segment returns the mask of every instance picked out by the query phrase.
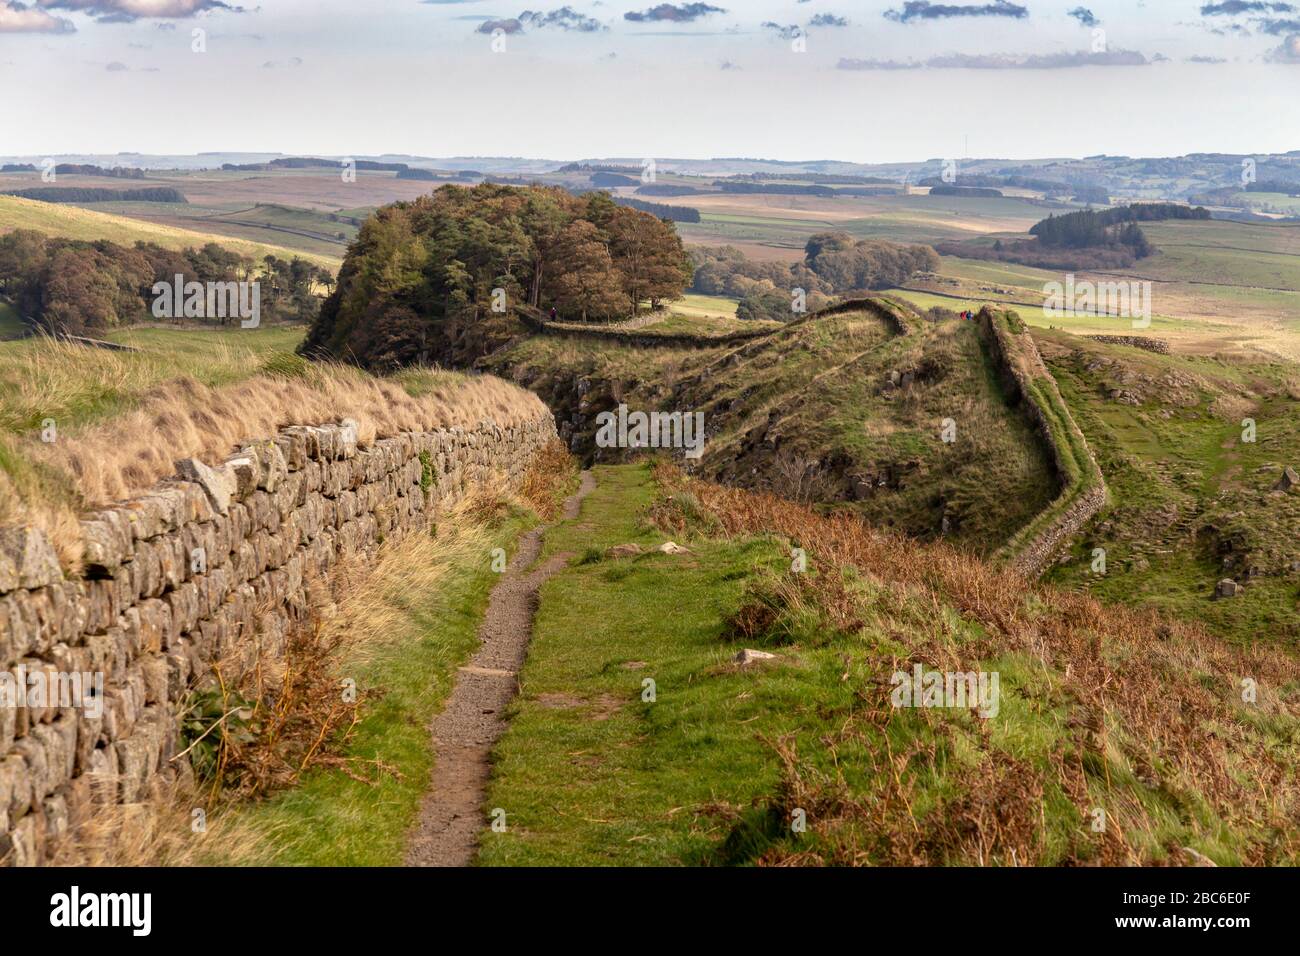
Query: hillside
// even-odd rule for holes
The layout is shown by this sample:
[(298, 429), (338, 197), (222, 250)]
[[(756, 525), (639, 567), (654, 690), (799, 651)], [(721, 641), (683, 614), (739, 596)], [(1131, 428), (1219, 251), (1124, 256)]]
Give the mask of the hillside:
[[(1026, 417), (1012, 406), (975, 324), (952, 319), (932, 323), (900, 304), (876, 298), (857, 309), (811, 316), (741, 345), (709, 349), (647, 348), (598, 339), (558, 339), (534, 334), (494, 351), (477, 365), (536, 391), (549, 404), (574, 452), (596, 461), (618, 460), (625, 451), (596, 447), (597, 415), (619, 407), (703, 412), (707, 439), (696, 472), (731, 484), (777, 492), (797, 500), (846, 506), (876, 523), (924, 538), (943, 536), (981, 551), (995, 550), (1051, 501), (1057, 489), (1043, 448)], [(953, 421), (955, 442), (943, 441), (944, 420)]]
[(128, 246), (138, 241), (150, 242), (171, 249), (199, 247), (209, 242), (216, 242), (242, 254), (260, 258), (270, 255), (288, 259), (298, 255), (318, 265), (337, 270), (342, 256), (331, 256), (232, 237), (216, 232), (209, 233), (153, 223), (64, 204), (45, 203), (0, 194), (0, 233), (21, 229), (32, 229), (49, 235), (84, 240), (108, 240)]

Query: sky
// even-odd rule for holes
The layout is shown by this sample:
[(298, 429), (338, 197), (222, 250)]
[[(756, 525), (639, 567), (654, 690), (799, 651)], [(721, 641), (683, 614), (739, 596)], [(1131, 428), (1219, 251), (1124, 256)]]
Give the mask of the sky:
[(1300, 2), (1171, 0), (713, 0), (672, 4), (643, 0), (574, 0), (567, 5), (539, 0), (263, 0), (257, 5), (191, 0), (0, 0), (0, 155), (237, 151), (324, 155), (521, 156), (564, 160), (601, 157), (751, 157), (893, 163), (943, 157), (1158, 156), (1202, 152), (1269, 153), (1300, 149)]

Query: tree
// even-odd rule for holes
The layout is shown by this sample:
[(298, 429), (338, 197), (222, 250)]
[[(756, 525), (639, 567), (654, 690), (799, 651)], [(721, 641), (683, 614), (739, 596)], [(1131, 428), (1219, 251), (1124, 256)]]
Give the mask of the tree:
[(597, 227), (587, 220), (575, 220), (561, 233), (554, 249), (553, 295), (562, 312), (578, 312), (582, 321), (587, 321), (590, 316), (605, 317), (624, 313), (630, 304), (607, 248)]

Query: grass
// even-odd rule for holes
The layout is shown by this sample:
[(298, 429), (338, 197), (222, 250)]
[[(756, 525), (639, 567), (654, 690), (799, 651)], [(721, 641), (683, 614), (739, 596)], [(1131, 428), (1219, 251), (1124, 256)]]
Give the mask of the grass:
[(1083, 507), (1098, 508), (1104, 504), (1106, 492), (1104, 479), (1082, 432), (1074, 421), (1056, 383), (1043, 364), (1024, 323), (1016, 313), (987, 310), (980, 314), (981, 326), (992, 339), (990, 345), (1000, 354), (1003, 364), (1016, 381), (1016, 387), (1042, 423), (1043, 432), (1037, 437), (1048, 444), (1061, 493), (1011, 537), (1002, 550), (1002, 554), (1015, 561), (1027, 572), (1036, 574), (1042, 569), (1030, 552), (1044, 535), (1059, 534), (1064, 522), (1074, 522), (1075, 528), (1085, 517), (1070, 514)]
[[(915, 334), (900, 338), (879, 314), (864, 311), (814, 317), (778, 328), (771, 335), (729, 350), (639, 349), (602, 342), (529, 337), (496, 357), (491, 366), (549, 398), (560, 419), (578, 411), (592, 424), (596, 410), (626, 402), (630, 408), (701, 411), (709, 434), (700, 468), (711, 477), (856, 510), (874, 521), (927, 538), (942, 534), (980, 552), (994, 551), (1053, 498), (1056, 483), (1026, 420), (1010, 407), (972, 323), (925, 321), (901, 307)], [(959, 424), (957, 445), (941, 442), (940, 425), (949, 417)], [(889, 373), (911, 372), (916, 379), (906, 388), (889, 388)], [(576, 380), (585, 383), (580, 405), (573, 408)]]
[[(1300, 460), (1300, 404), (1296, 398), (1294, 365), (1178, 355), (1161, 356), (1122, 347), (1079, 342), (1056, 333), (1035, 333), (1065, 398), (1099, 460), (1111, 492), (1112, 506), (1078, 538), (1069, 561), (1055, 568), (1049, 579), (1066, 586), (1084, 589), (1106, 601), (1157, 607), (1173, 615), (1201, 622), (1220, 637), (1247, 645), (1258, 643), (1292, 645), (1300, 639), (1299, 582), (1290, 567), (1300, 558), (1300, 506), (1292, 494), (1272, 492), (1283, 466)], [(1249, 583), (1243, 596), (1221, 602), (1209, 599), (1217, 581), (1225, 577)], [(1242, 419), (1257, 421), (1256, 442), (1243, 441)], [(1093, 573), (1094, 548), (1106, 550), (1106, 573)]]
[[(744, 577), (757, 563), (772, 564), (780, 557), (775, 544), (749, 546), (707, 545), (688, 557), (660, 555), (573, 565), (543, 586), (529, 659), (522, 676), (522, 694), (512, 708), (510, 729), (494, 753), (494, 775), (486, 806), (506, 810), (507, 831), (484, 833), (480, 861), (484, 865), (660, 865), (701, 860), (717, 839), (716, 830), (695, 808), (722, 796), (757, 797), (776, 783), (776, 773), (748, 718), (761, 713), (766, 721), (780, 720), (789, 696), (766, 692), (750, 700), (736, 700), (752, 683), (740, 674), (702, 677), (707, 668), (724, 665), (729, 653), (717, 642), (719, 614), (739, 597)], [(585, 499), (580, 521), (557, 527), (547, 534), (547, 553), (595, 551), (630, 542), (656, 546), (665, 537), (644, 527), (640, 518), (654, 497), (647, 469), (639, 466), (597, 467), (597, 489)], [(644, 680), (656, 682), (656, 703), (642, 702)]]
[[(818, 517), (790, 502), (665, 475), (658, 489), (644, 466), (597, 468), (598, 485), (578, 522), (554, 533), (547, 547), (589, 555), (547, 582), (509, 731), (497, 747), (488, 806), (506, 810), (507, 831), (483, 834), (480, 862), (485, 865), (898, 864), (1058, 865), (1068, 863), (1187, 863), (1186, 846), (1223, 864), (1293, 862), (1300, 853), (1289, 822), (1298, 796), (1286, 779), (1300, 714), (1293, 655), (1236, 651), (1193, 629), (1162, 623), (1147, 612), (1108, 611), (1086, 598), (1031, 587), (943, 546), (923, 546), (871, 531), (851, 517)], [(889, 676), (915, 662), (934, 669), (997, 672), (1001, 691), (997, 716), (983, 721), (963, 709), (892, 708)], [(605, 546), (632, 541), (650, 547), (667, 537), (689, 546), (691, 554), (602, 558)], [(1256, 674), (1265, 690), (1256, 709), (1234, 704), (1237, 676)], [(776, 652), (778, 660), (741, 670), (729, 660), (742, 645)], [(807, 547), (809, 571), (791, 575), (790, 546)], [(1107, 812), (1107, 831), (1093, 833), (1090, 813), (1098, 806)], [(1205, 743), (1210, 729), (1233, 740), (1231, 747)], [(791, 827), (799, 812), (808, 821), (805, 833)]]
[(215, 242), (234, 251), (260, 259), (268, 255), (291, 259), (295, 255), (331, 269), (338, 269), (342, 256), (325, 256), (292, 250), (280, 245), (236, 239), (222, 235), (158, 224), (81, 208), (67, 204), (48, 203), (0, 194), (0, 232), (22, 229), (34, 229), (48, 235), (83, 240), (107, 240), (130, 247), (138, 241), (150, 242), (171, 249), (197, 248), (209, 242)]
[[(149, 329), (117, 333), (119, 340), (139, 346), (140, 352), (116, 352), (38, 338), (0, 344), (0, 514), (1, 522), (31, 521), (50, 532), (67, 567), (76, 567), (81, 544), (75, 512), (142, 492), (158, 480), (174, 473), (174, 460), (191, 456), (215, 462), (251, 439), (272, 435), (283, 425), (356, 419), (363, 439), (443, 426), (472, 426), (489, 417), (502, 425), (543, 413), (536, 397), (493, 377), (427, 370), (410, 371), (395, 379), (380, 379), (353, 367), (305, 362), (291, 352), (301, 331), (271, 328), (220, 332)], [(54, 442), (42, 440), (51, 419), (56, 430)]]
[(232, 862), (217, 847), (210, 862), (288, 865), (389, 866), (402, 864), (406, 837), (428, 785), (433, 764), (428, 726), (451, 691), (457, 667), (469, 659), (478, 643), (477, 629), (497, 575), (490, 568), (493, 548), (513, 549), (519, 533), (537, 522), (532, 513), (515, 507), (492, 525), (476, 525), (463, 516), (440, 520), (437, 538), (418, 534), (385, 553), (361, 591), (344, 600), (339, 618), (330, 625), (352, 635), (339, 664), (339, 675), (356, 681), (364, 713), (343, 756), (351, 766), (311, 771), (294, 787), (259, 803), (235, 807), (230, 813), (239, 830), (252, 835)]

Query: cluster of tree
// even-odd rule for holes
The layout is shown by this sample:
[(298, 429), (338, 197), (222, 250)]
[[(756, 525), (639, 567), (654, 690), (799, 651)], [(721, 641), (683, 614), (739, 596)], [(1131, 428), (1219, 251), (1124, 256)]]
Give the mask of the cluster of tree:
[(956, 185), (941, 182), (930, 187), (930, 195), (943, 196), (1002, 198), (1003, 194), (998, 188)]
[(187, 199), (180, 191), (172, 187), (147, 187), (135, 189), (110, 189), (104, 188), (47, 186), (29, 188), (9, 191), (6, 195), (52, 203), (138, 202), (186, 203)]
[(1173, 203), (1138, 203), (1099, 211), (1083, 210), (1060, 216), (1050, 216), (1031, 227), (1032, 240), (997, 240), (991, 244), (981, 240), (939, 243), (936, 248), (942, 254), (983, 260), (1013, 262), (1045, 269), (1082, 271), (1126, 268), (1155, 251), (1137, 223), (1173, 219), (1205, 220), (1211, 218), (1208, 209)]
[(829, 232), (811, 236), (805, 247), (805, 264), (836, 294), (899, 286), (918, 272), (932, 272), (939, 267), (939, 259), (935, 249), (926, 245), (903, 245), (882, 240), (860, 240), (845, 232)]
[(3, 164), (0, 168), (0, 172), (8, 173), (17, 172), (35, 172), (38, 168), (32, 164), (16, 163), (18, 164)]
[(1249, 192), (1272, 193), (1279, 193), (1291, 196), (1295, 196), (1300, 193), (1300, 181), (1290, 180), (1262, 180), (1245, 185), (1245, 191)]
[[(83, 334), (152, 319), (153, 286), (160, 281), (172, 285), (179, 274), (185, 282), (259, 282), (260, 319), (308, 321), (315, 317), (320, 301), (314, 287), (333, 285), (333, 276), (328, 271), (299, 258), (288, 261), (269, 256), (260, 263), (211, 242), (198, 249), (169, 250), (143, 241), (130, 248), (108, 241), (88, 241), (49, 237), (33, 230), (17, 230), (0, 238), (0, 289), (13, 300), (20, 314), (29, 322), (50, 332)], [(228, 316), (222, 324), (238, 320)]]
[(565, 320), (615, 319), (634, 313), (643, 301), (654, 307), (680, 295), (690, 278), (689, 263), (673, 226), (651, 215), (616, 204), (607, 193), (594, 191), (578, 197), (557, 187), (514, 188), (486, 183), (469, 188), (448, 185), (415, 200), (383, 206), (363, 224), (345, 259), (335, 292), (328, 297), (301, 350), (308, 355), (328, 355), (379, 370), (413, 363), (498, 311), (519, 306), (556, 310)]
[(789, 195), (809, 195), (827, 197), (834, 197), (837, 191), (827, 185), (807, 185), (783, 183), (755, 182), (728, 180), (715, 180), (713, 185), (726, 193)]
[(1121, 244), (1073, 249), (1064, 247), (1048, 247), (1035, 240), (999, 240), (991, 244), (977, 240), (961, 242), (940, 242), (935, 247), (941, 255), (989, 261), (1008, 262), (1056, 271), (1082, 271), (1115, 270), (1129, 267), (1135, 262), (1140, 248)]
[(699, 194), (704, 191), (692, 186), (672, 184), (649, 183), (641, 186), (635, 191), (639, 194), (661, 196), (678, 196)]
[(76, 175), (95, 176), (126, 179), (145, 179), (145, 173), (143, 169), (127, 167), (117, 167), (107, 168), (96, 165), (61, 163), (54, 167), (55, 175)]
[(424, 168), (408, 168), (397, 170), (396, 177), (398, 179), (430, 181), (435, 181), (441, 178), (432, 170)]
[(639, 184), (640, 178), (616, 173), (598, 172), (590, 175), (590, 182), (597, 187), (607, 187), (634, 186)]
[(1151, 248), (1137, 223), (1175, 219), (1205, 220), (1210, 218), (1210, 212), (1202, 207), (1193, 207), (1172, 203), (1139, 203), (1101, 211), (1083, 210), (1060, 216), (1052, 216), (1034, 225), (1029, 231), (1042, 246), (1075, 249), (1126, 246), (1134, 251), (1137, 259), (1150, 254)]
[[(1070, 195), (1076, 187), (1064, 182), (1020, 175), (978, 174), (960, 174), (952, 185), (975, 187), (1002, 188), (1017, 188), (1044, 192), (1048, 196)], [(920, 179), (915, 185), (926, 187), (949, 185), (939, 175)]]
[(814, 235), (807, 241), (804, 260), (793, 263), (751, 260), (735, 247), (694, 247), (691, 252), (694, 274), (691, 290), (702, 294), (731, 296), (741, 300), (737, 314), (742, 318), (770, 318), (787, 321), (791, 318), (794, 289), (803, 290), (809, 312), (829, 303), (831, 297), (900, 285), (919, 272), (934, 271), (940, 264), (934, 248), (920, 245), (907, 246), (881, 240), (859, 240), (844, 231)]
[(699, 210), (693, 207), (678, 206), (667, 204), (663, 204), (623, 197), (614, 197), (613, 201), (619, 205), (652, 215), (660, 219), (664, 219), (676, 222), (697, 223), (701, 222), (701, 216)]

